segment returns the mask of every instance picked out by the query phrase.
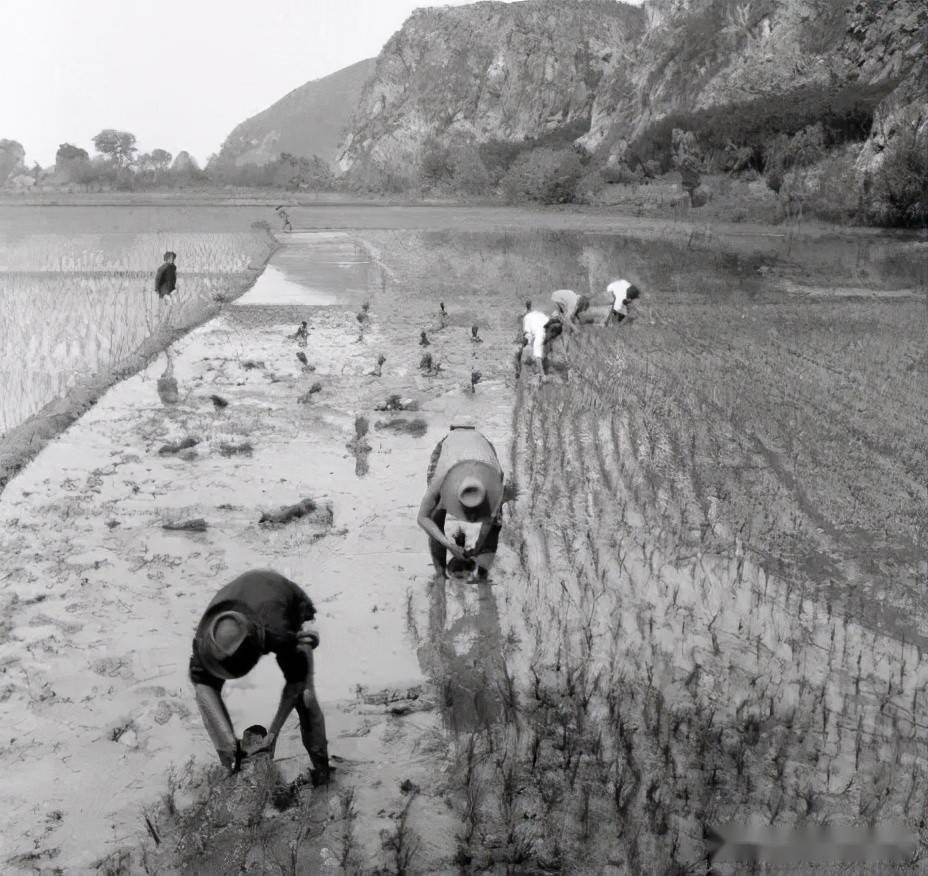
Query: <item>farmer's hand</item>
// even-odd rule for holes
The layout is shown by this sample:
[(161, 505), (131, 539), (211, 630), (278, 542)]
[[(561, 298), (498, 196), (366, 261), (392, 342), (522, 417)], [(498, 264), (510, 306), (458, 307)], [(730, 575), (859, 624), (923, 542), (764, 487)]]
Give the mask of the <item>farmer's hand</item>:
[(446, 545), (447, 549), (453, 556), (459, 560), (463, 560), (467, 559), (467, 554), (466, 549), (462, 548), (452, 541), (449, 540)]
[(298, 645), (308, 646), (313, 649), (319, 646), (320, 638), (319, 633), (311, 621), (305, 621), (297, 634), (297, 641)]
[(247, 751), (246, 756), (251, 757), (260, 754), (267, 753), (273, 758), (275, 752), (277, 737), (274, 733), (268, 732), (267, 734), (258, 746)]

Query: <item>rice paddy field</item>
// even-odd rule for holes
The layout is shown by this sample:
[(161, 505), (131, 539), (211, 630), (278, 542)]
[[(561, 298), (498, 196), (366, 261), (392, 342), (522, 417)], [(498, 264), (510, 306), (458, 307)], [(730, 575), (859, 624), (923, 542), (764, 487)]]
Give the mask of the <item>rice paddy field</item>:
[[(458, 729), (458, 806), (466, 825), (459, 857), (472, 865), (598, 873), (607, 864), (629, 873), (703, 872), (710, 864), (711, 828), (736, 822), (746, 832), (771, 828), (802, 830), (907, 826), (910, 843), (900, 854), (914, 873), (923, 863), (925, 805), (928, 798), (928, 678), (925, 589), (928, 578), (928, 288), (924, 249), (904, 260), (838, 240), (776, 253), (692, 233), (653, 240), (594, 235), (513, 233), (384, 238), (379, 245), (409, 271), (419, 264), (421, 281), (435, 298), (495, 288), (516, 315), (524, 298), (543, 304), (556, 285), (580, 290), (602, 304), (604, 284), (620, 273), (644, 290), (634, 320), (611, 330), (588, 324), (555, 345), (548, 383), (518, 383), (513, 414), (512, 464), (518, 491), (513, 537), (523, 574), (502, 598), (502, 634), (470, 699), (481, 730)], [(823, 860), (872, 872), (860, 849), (830, 847)]]
[[(642, 224), (601, 215), (344, 206), (290, 211), (298, 232), (280, 246), (253, 290), (175, 346), (180, 402), (157, 404), (158, 363), (118, 387), (5, 491), (1, 548), (11, 560), (0, 662), (32, 672), (0, 690), (32, 723), (0, 765), (45, 764), (42, 781), (61, 817), (32, 826), (42, 809), (22, 779), (4, 802), (13, 867), (58, 866), (70, 853), (106, 872), (432, 872), (677, 874), (765, 872), (766, 864), (716, 855), (727, 831), (759, 840), (802, 873), (818, 853), (818, 872), (874, 873), (926, 871), (928, 800), (928, 248), (923, 239), (812, 230)], [(60, 210), (59, 226), (1, 238), (11, 306), (40, 329), (24, 333), (11, 318), (2, 330), (24, 357), (92, 364), (121, 353), (163, 318), (148, 287), (163, 248), (177, 250), (181, 291), (205, 302), (267, 257), (268, 235), (249, 224), (271, 210), (139, 211), (121, 223), (106, 211), (87, 232)], [(230, 780), (205, 765), (211, 753), (185, 685), (186, 646), (206, 585), (220, 584), (244, 565), (272, 565), (304, 582), (323, 611), (317, 683), (338, 765), (334, 786), (318, 792), (299, 780), (302, 751), (294, 724), (282, 735), (282, 757)], [(477, 424), (495, 441), (513, 491), (490, 584), (433, 579), (415, 516), (430, 450), (458, 416)], [(574, 288), (593, 300), (586, 322), (553, 343), (546, 379), (512, 372), (524, 302), (548, 310), (556, 288)], [(310, 494), (330, 503), (325, 528), (262, 529), (255, 511)], [(71, 767), (104, 800), (113, 788), (120, 805), (88, 807), (85, 791), (58, 791), (46, 761), (84, 746), (96, 758), (93, 776), (74, 758)], [(630, 319), (607, 329), (605, 284), (622, 276), (642, 289)], [(279, 689), (256, 681), (232, 695), (236, 717), (258, 698), (269, 712)], [(210, 528), (191, 536), (160, 532), (160, 517), (208, 519)], [(153, 448), (195, 435), (195, 451), (162, 459)], [(137, 617), (122, 629), (123, 599), (132, 599)], [(104, 850), (80, 847), (81, 824)], [(830, 829), (828, 846), (799, 845)], [(229, 405), (215, 409), (206, 392), (221, 393)], [(68, 667), (63, 689), (50, 667)], [(47, 732), (65, 723), (74, 740)], [(248, 453), (226, 456), (232, 439)], [(292, 334), (307, 319), (308, 340)]]
[[(146, 339), (193, 325), (217, 302), (232, 298), (272, 250), (272, 237), (258, 228), (241, 231), (176, 231), (168, 232), (109, 230), (99, 233), (67, 229), (34, 233), (4, 233), (0, 238), (0, 341), (4, 354), (0, 370), (0, 436), (39, 412), (47, 403), (65, 396), (75, 385), (128, 360)], [(152, 280), (166, 250), (178, 252), (179, 288), (169, 301), (159, 301)]]

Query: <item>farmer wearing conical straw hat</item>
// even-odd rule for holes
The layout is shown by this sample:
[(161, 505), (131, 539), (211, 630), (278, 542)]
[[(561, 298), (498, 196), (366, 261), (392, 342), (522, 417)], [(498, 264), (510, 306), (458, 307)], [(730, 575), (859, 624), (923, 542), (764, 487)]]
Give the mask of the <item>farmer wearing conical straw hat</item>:
[[(503, 501), (503, 472), (493, 445), (475, 428), (467, 426), (452, 426), (448, 435), (439, 442), (432, 454), (427, 475), (427, 490), (420, 506), (417, 522), (428, 535), (431, 556), (437, 574), (447, 578), (447, 552), (459, 560), (473, 562), (473, 577), (486, 578), (495, 557), (501, 528), (501, 509)], [(445, 534), (444, 527), (447, 515), (460, 520), (482, 524), (473, 549), (465, 549)]]
[(328, 782), (330, 771), (324, 718), (314, 691), (313, 649), (319, 645), (319, 636), (311, 624), (316, 614), (312, 601), (297, 584), (272, 570), (254, 570), (243, 574), (219, 590), (202, 616), (195, 635), (189, 671), (199, 709), (208, 734), (222, 763), (233, 771), (237, 770), (245, 753), (243, 742), (238, 740), (220, 692), (225, 681), (248, 675), (263, 654), (274, 653), (285, 679), (279, 706), (261, 745), (246, 753), (266, 752), (273, 756), (277, 738), (288, 716), (295, 709), (299, 716), (302, 739), (313, 766), (311, 777), (314, 785)]

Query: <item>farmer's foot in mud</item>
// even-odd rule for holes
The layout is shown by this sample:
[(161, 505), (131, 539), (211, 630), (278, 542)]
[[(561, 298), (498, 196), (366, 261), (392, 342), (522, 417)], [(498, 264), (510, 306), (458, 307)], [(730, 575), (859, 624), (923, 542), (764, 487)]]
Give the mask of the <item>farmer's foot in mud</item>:
[(311, 783), (314, 788), (328, 785), (331, 781), (336, 768), (333, 766), (326, 766), (328, 767), (317, 769), (311, 769), (309, 774)]

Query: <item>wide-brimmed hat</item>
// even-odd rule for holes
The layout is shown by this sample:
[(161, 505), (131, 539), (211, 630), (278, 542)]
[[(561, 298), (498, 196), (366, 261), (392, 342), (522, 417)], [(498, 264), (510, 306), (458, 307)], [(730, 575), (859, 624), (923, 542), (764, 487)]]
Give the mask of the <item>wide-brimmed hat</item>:
[(441, 504), (450, 516), (460, 519), (486, 519), (495, 515), (499, 509), (503, 496), (502, 473), (488, 463), (472, 460), (464, 460), (452, 466), (445, 476), (440, 491)]
[(246, 611), (230, 609), (207, 611), (202, 620), (196, 634), (197, 655), (204, 667), (211, 675), (223, 679), (239, 678), (248, 672), (255, 664), (263, 651), (263, 627)]

